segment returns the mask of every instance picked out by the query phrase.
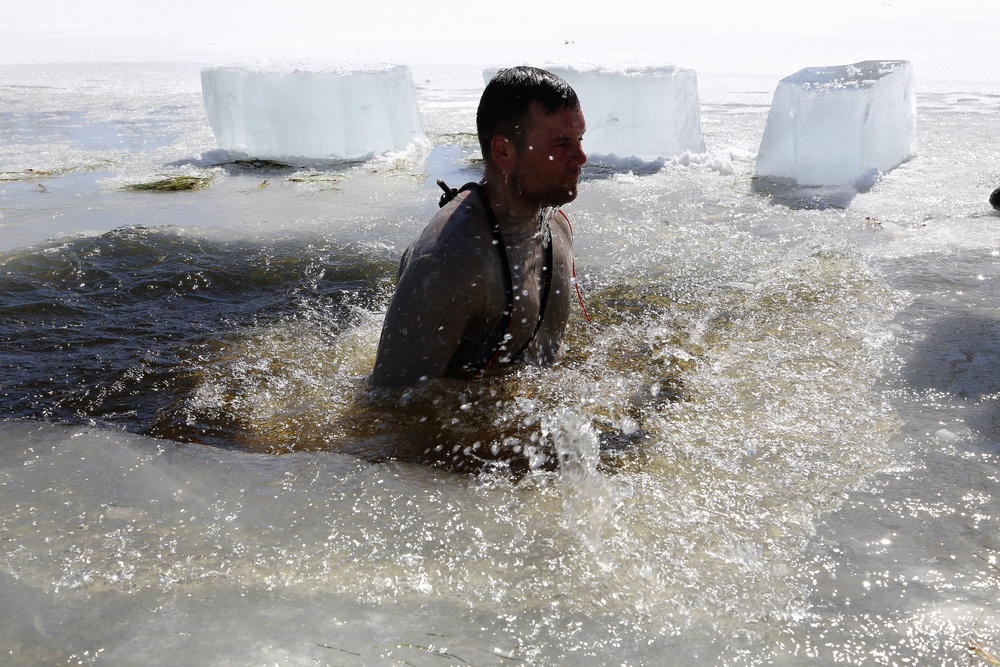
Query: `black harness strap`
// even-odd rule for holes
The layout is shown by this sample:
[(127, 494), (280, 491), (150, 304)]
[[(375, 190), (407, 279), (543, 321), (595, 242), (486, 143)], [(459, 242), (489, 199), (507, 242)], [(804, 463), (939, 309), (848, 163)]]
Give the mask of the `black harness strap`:
[[(437, 180), (438, 185), (444, 190), (438, 205), (443, 207), (461, 192), (473, 190), (478, 194), (488, 217), (495, 243), (499, 252), (504, 280), (506, 307), (503, 313), (500, 329), (501, 335), (493, 353), (480, 370), (485, 370), (496, 361), (507, 348), (506, 346), (511, 334), (514, 302), (513, 283), (509, 261), (500, 226), (495, 214), (490, 204), (486, 190), (480, 182), (470, 182), (458, 189), (450, 188), (441, 180)], [(550, 291), (554, 267), (553, 252), (554, 241), (549, 230), (549, 241), (545, 246), (546, 256), (543, 268), (542, 289), (539, 304), (539, 311), (534, 331), (529, 339), (513, 354), (509, 355), (510, 362), (520, 356), (537, 335), (542, 323)]]

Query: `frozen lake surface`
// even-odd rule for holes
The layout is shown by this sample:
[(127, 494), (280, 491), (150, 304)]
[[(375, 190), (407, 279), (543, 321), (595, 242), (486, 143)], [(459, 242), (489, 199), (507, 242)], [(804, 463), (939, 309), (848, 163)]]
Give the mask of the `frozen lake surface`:
[[(568, 358), (551, 369), (525, 369), (473, 387), (444, 384), (423, 395), (386, 396), (366, 384), (398, 257), (436, 209), (438, 177), (454, 185), (478, 177), (473, 118), (482, 80), (472, 67), (413, 67), (428, 144), (368, 162), (290, 166), (221, 163), (201, 102), (199, 65), (71, 64), (0, 67), (0, 503), (0, 650), (4, 664), (657, 665), (968, 664), (971, 637), (1000, 652), (998, 593), (1000, 397), (1000, 219), (986, 201), (1000, 181), (1000, 84), (917, 83), (918, 153), (861, 195), (823, 188), (770, 194), (753, 187), (754, 164), (776, 77), (698, 74), (706, 152), (643, 170), (590, 168), (569, 213), (576, 233), (577, 265), (594, 322), (572, 321)], [(560, 471), (455, 473), (410, 463), (377, 461), (386, 444), (538, 439), (539, 433), (568, 462)], [(131, 192), (123, 188), (166, 174), (210, 177), (209, 187), (193, 192)]]

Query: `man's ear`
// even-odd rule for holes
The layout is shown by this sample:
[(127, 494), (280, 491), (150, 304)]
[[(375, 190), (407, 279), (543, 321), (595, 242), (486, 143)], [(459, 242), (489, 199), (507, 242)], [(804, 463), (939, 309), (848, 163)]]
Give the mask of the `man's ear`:
[(493, 160), (503, 172), (511, 168), (516, 160), (517, 154), (516, 148), (513, 141), (509, 140), (505, 135), (497, 134), (491, 138), (491, 148)]

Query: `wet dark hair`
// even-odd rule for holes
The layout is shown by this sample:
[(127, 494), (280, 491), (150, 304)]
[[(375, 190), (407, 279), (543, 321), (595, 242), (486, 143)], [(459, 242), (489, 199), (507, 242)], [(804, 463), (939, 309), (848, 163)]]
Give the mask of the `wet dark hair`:
[(500, 70), (487, 85), (479, 104), (477, 112), (477, 131), (484, 159), (491, 159), (491, 142), (494, 135), (501, 134), (510, 138), (521, 148), (522, 134), (526, 128), (522, 126), (529, 113), (531, 102), (539, 102), (546, 114), (554, 114), (566, 109), (575, 109), (579, 107), (579, 100), (574, 90), (565, 80), (545, 70), (526, 65)]

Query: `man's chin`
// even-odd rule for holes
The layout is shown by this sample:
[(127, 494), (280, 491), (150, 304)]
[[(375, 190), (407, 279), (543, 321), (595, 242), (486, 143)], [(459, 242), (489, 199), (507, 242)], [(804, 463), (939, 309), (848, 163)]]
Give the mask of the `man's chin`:
[(553, 200), (552, 206), (560, 206), (571, 202), (577, 198), (578, 190), (575, 184), (572, 187), (565, 190), (552, 198)]

